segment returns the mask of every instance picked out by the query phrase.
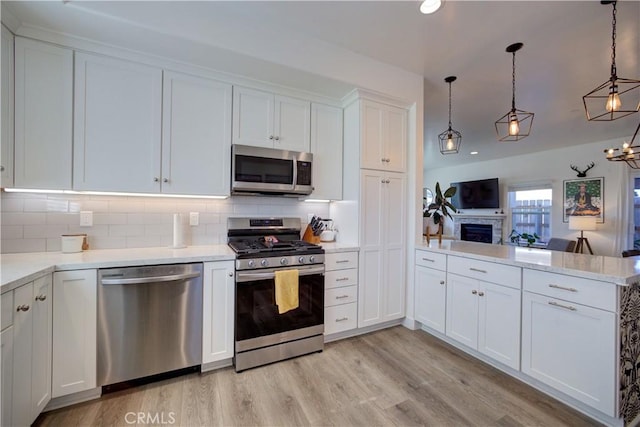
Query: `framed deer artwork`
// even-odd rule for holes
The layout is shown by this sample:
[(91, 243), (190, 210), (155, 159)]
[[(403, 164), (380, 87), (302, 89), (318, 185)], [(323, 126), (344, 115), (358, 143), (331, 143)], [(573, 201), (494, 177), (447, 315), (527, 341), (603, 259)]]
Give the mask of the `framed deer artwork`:
[(564, 203), (563, 210), (563, 222), (568, 222), (570, 216), (587, 216), (596, 217), (596, 222), (600, 223), (604, 223), (604, 177), (592, 178), (584, 178), (565, 180), (564, 185), (563, 199)]

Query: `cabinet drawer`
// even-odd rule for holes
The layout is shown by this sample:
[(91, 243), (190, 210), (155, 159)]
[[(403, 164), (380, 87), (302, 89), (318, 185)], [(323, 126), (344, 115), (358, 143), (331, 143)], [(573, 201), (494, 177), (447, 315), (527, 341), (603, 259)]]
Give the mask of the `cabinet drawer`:
[(1, 318), (0, 323), (0, 330), (3, 330), (13, 324), (13, 311), (14, 307), (13, 298), (13, 290), (5, 293), (0, 296), (0, 304), (1, 302), (0, 311)]
[(524, 269), (523, 276), (523, 287), (525, 291), (531, 292), (605, 310), (615, 312), (617, 307), (616, 300), (617, 286), (610, 283), (560, 274), (534, 270)]
[(357, 303), (353, 303), (340, 305), (325, 308), (325, 335), (327, 335), (352, 329), (356, 328), (357, 324)]
[(348, 286), (344, 287), (325, 290), (325, 300), (324, 305), (326, 307), (344, 304), (356, 302), (357, 300), (357, 286)]
[(416, 250), (416, 265), (432, 268), (440, 270), (446, 270), (446, 255), (427, 251), (420, 250)]
[(461, 257), (449, 256), (448, 261), (448, 272), (485, 281), (491, 282), (505, 286), (521, 289), (521, 268), (513, 266)]
[(346, 286), (356, 285), (358, 282), (358, 269), (344, 269), (346, 270), (327, 271), (325, 274), (325, 289), (328, 289)]
[(340, 253), (331, 253), (325, 254), (325, 267), (326, 271), (354, 268), (358, 268), (358, 252), (344, 252)]

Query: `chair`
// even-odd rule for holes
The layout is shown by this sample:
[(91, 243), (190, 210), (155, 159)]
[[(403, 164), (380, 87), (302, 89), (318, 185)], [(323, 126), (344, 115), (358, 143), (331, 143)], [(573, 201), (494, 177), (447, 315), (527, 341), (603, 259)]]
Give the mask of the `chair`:
[(622, 257), (629, 257), (636, 256), (640, 255), (640, 249), (628, 249), (630, 250), (626, 250), (622, 251)]
[(576, 240), (571, 240), (559, 238), (550, 238), (546, 247), (546, 249), (551, 250), (561, 251), (568, 252), (574, 252), (576, 244)]

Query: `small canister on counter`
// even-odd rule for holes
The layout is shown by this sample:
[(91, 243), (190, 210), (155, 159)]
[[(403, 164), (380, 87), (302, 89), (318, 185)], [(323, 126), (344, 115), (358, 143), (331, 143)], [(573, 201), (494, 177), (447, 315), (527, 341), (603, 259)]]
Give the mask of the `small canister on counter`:
[(62, 253), (77, 253), (82, 251), (88, 249), (87, 236), (86, 234), (69, 234), (61, 236), (61, 249)]

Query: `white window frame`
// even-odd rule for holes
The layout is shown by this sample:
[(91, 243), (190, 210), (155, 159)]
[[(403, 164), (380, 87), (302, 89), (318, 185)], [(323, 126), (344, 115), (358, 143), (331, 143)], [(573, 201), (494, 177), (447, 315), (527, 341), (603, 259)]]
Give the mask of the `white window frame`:
[(536, 231), (541, 237), (540, 241), (538, 241), (532, 246), (538, 246), (542, 247), (546, 246), (547, 240), (553, 236), (552, 228), (553, 192), (553, 186), (551, 181), (539, 181), (535, 182), (527, 182), (510, 184), (507, 189), (508, 212), (509, 224), (510, 226), (505, 240), (508, 244), (510, 242), (508, 236), (514, 228), (518, 232), (527, 232), (528, 230), (519, 229), (514, 225), (513, 193), (520, 191), (539, 190), (552, 190), (552, 195), (547, 213), (549, 227), (548, 228), (548, 235), (546, 236)]

